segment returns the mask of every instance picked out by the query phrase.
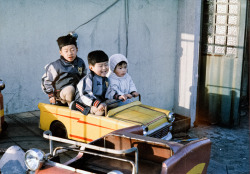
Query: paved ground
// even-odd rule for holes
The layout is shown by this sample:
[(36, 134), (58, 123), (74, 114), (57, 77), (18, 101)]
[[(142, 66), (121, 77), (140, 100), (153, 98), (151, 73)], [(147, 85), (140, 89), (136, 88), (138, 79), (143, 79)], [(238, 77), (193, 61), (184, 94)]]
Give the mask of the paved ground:
[(249, 165), (249, 119), (248, 114), (241, 117), (241, 123), (239, 127), (233, 128), (225, 128), (214, 125), (209, 125), (211, 126), (206, 125), (200, 126), (193, 128), (188, 131), (188, 135), (192, 137), (196, 137), (200, 138), (205, 137), (209, 138), (212, 142), (212, 146), (210, 163), (207, 174), (250, 174)]
[[(190, 129), (187, 133), (190, 137), (195, 138), (201, 138), (206, 137), (210, 138), (213, 144), (212, 145), (211, 158), (207, 174), (246, 174), (250, 173), (249, 170), (249, 121), (248, 112), (246, 111), (242, 113), (241, 119), (241, 123), (239, 127), (230, 129), (221, 127), (214, 125), (203, 125)], [(26, 150), (34, 147), (39, 148), (48, 153), (49, 149), (48, 140), (42, 139), (42, 131), (38, 128), (39, 116), (39, 111), (35, 111), (31, 112), (27, 112), (18, 114), (9, 115), (5, 116), (5, 119), (8, 124), (8, 128), (7, 131), (0, 135), (0, 150), (11, 146), (12, 145), (17, 145)], [(63, 156), (63, 161), (66, 161), (71, 158), (76, 154), (73, 153), (68, 153)], [(54, 146), (61, 145), (59, 143)], [(0, 159), (2, 155), (0, 151)]]
[[(0, 159), (3, 154), (1, 151), (5, 150), (9, 147), (13, 145), (17, 145), (19, 146), (25, 151), (31, 148), (37, 148), (42, 150), (46, 153), (49, 153), (49, 142), (48, 140), (43, 138), (42, 133), (43, 135), (43, 131), (38, 128), (39, 121), (40, 115), (40, 111), (31, 111), (33, 112), (28, 112), (10, 115), (5, 115), (5, 120), (8, 124), (8, 126), (7, 131), (4, 132), (0, 135)], [(76, 153), (75, 152), (73, 153), (65, 153), (62, 157), (62, 162), (66, 162), (67, 161), (73, 157), (75, 157)], [(54, 147), (60, 146), (62, 144), (55, 142)]]

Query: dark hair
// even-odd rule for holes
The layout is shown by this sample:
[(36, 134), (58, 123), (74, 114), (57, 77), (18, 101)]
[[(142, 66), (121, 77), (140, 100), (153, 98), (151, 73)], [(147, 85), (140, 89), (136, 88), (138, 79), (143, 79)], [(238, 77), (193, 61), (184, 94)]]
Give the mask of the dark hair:
[(88, 55), (88, 63), (89, 65), (93, 65), (93, 67), (96, 63), (105, 62), (109, 60), (109, 59), (106, 53), (101, 50), (97, 50), (90, 52)]
[(57, 40), (58, 45), (60, 50), (61, 50), (63, 46), (71, 45), (75, 45), (77, 49), (77, 44), (76, 39), (77, 38), (73, 37), (69, 34), (69, 35), (59, 37)]
[(123, 66), (121, 65), (126, 64), (127, 66), (127, 62), (126, 61), (122, 61), (118, 63), (115, 67), (116, 70), (117, 66)]

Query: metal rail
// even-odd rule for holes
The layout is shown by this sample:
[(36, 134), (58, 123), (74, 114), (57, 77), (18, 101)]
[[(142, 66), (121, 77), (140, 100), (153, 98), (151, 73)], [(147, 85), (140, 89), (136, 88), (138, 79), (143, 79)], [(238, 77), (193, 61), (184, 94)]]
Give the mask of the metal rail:
[(135, 154), (135, 163), (129, 160), (109, 156), (91, 152), (89, 152), (85, 150), (79, 150), (70, 148), (67, 150), (70, 150), (88, 153), (91, 154), (101, 156), (108, 158), (116, 159), (117, 160), (129, 162), (133, 167), (133, 173), (136, 174), (138, 173), (138, 149), (135, 147), (129, 148), (131, 149), (121, 150), (116, 150), (108, 148), (101, 147), (93, 145), (75, 141), (61, 138), (52, 136), (52, 135), (51, 131), (47, 130), (48, 131), (44, 131), (43, 136), (44, 138), (49, 139), (50, 145), (50, 154), (54, 156), (55, 154), (56, 156), (56, 151), (62, 149), (67, 149), (63, 147), (54, 148), (56, 149), (53, 152), (53, 140), (56, 141), (70, 144), (83, 147), (86, 148), (103, 152), (108, 153), (120, 155), (122, 154), (126, 154), (134, 152)]
[(57, 147), (53, 152), (53, 156), (56, 155), (56, 151), (61, 150), (69, 151), (68, 150), (79, 152), (84, 152), (84, 153), (96, 156), (98, 156), (111, 159), (127, 162), (131, 164), (132, 166), (132, 170), (133, 172), (131, 173), (136, 174), (138, 173), (138, 150), (137, 153), (135, 151), (136, 156), (135, 154), (135, 162), (134, 162), (131, 160), (126, 159), (122, 158), (116, 157), (111, 156), (98, 153), (88, 151), (79, 149), (75, 149), (64, 147)]

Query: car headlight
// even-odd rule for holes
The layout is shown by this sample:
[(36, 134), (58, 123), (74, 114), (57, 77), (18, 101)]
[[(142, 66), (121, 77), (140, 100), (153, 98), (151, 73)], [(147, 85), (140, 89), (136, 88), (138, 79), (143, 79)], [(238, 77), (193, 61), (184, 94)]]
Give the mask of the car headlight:
[(143, 125), (142, 124), (143, 131), (143, 135), (146, 136), (148, 132), (148, 127), (147, 127)]
[(33, 148), (29, 150), (25, 153), (25, 163), (28, 169), (32, 171), (35, 171), (40, 168), (43, 164), (45, 160), (45, 156), (44, 152), (38, 149), (34, 148)]
[(172, 112), (170, 112), (167, 116), (167, 120), (172, 123), (175, 119), (174, 113)]

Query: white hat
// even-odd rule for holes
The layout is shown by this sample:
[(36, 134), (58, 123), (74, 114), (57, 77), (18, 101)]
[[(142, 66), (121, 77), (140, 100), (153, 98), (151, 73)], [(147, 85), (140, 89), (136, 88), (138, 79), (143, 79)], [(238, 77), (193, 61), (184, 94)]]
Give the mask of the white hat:
[(109, 60), (109, 65), (112, 72), (114, 72), (114, 70), (117, 64), (121, 62), (121, 61), (125, 61), (127, 64), (128, 67), (128, 61), (126, 57), (124, 55), (120, 54), (115, 54), (111, 56)]

